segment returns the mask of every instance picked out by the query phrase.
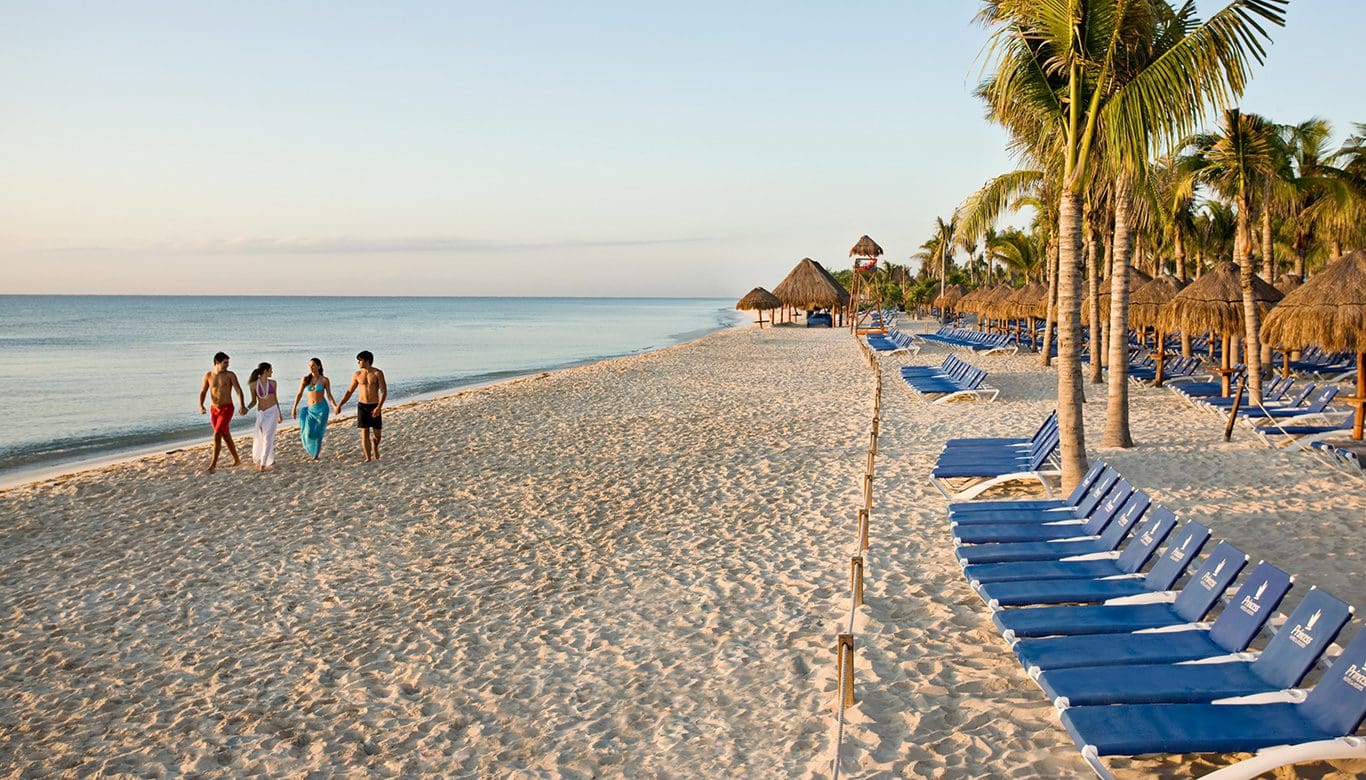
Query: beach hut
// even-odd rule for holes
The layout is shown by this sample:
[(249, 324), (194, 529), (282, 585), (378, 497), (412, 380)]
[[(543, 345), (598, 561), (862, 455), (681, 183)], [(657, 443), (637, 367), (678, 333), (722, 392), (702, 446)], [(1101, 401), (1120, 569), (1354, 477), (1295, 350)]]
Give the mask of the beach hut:
[[(749, 311), (756, 311), (758, 315), (758, 324), (761, 329), (764, 322), (763, 315), (765, 311), (772, 311), (778, 309), (782, 306), (782, 301), (770, 292), (761, 287), (755, 287), (736, 304), (736, 310)], [(774, 321), (770, 315), (770, 324)]]
[[(983, 287), (978, 287), (964, 294), (956, 303), (956, 308), (960, 314), (965, 313), (976, 314), (978, 311), (978, 304), (982, 296), (987, 292), (989, 288)], [(979, 330), (981, 326), (981, 318), (977, 317)]]
[(981, 298), (979, 304), (979, 311), (990, 320), (1000, 321), (1001, 327), (1005, 326), (1003, 321), (1009, 318), (1009, 307), (1007, 302), (1017, 289), (1006, 284), (1002, 284), (992, 290)]
[[(1110, 313), (1111, 281), (1107, 276), (1106, 280), (1101, 280), (1099, 286), (1099, 309), (1103, 328), (1108, 327)], [(1129, 288), (1131, 293), (1139, 287), (1151, 281), (1153, 277), (1142, 271), (1130, 266), (1129, 271)], [(1090, 296), (1084, 296), (1081, 307), (1081, 317), (1083, 322), (1088, 321), (1090, 317), (1091, 301)]]
[(1159, 325), (1159, 315), (1161, 307), (1173, 299), (1185, 284), (1171, 275), (1162, 275), (1140, 286), (1132, 292), (1130, 299), (1129, 322), (1131, 326), (1142, 331), (1151, 326), (1156, 330), (1155, 351), (1156, 364), (1155, 385), (1160, 387), (1163, 383), (1163, 372), (1165, 360), (1164, 332)]
[(1314, 345), (1326, 350), (1355, 352), (1357, 357), (1356, 395), (1345, 400), (1355, 409), (1352, 438), (1359, 441), (1363, 439), (1363, 420), (1366, 415), (1366, 251), (1360, 250), (1345, 255), (1286, 296), (1265, 320), (1260, 335), (1266, 343), (1289, 348), (1299, 348)]
[[(1232, 373), (1230, 354), (1231, 340), (1244, 332), (1244, 312), (1238, 266), (1230, 262), (1223, 262), (1179, 292), (1159, 310), (1157, 326), (1163, 331), (1195, 334), (1209, 332), (1222, 337), (1223, 341), (1221, 368), (1218, 372), (1222, 379), (1223, 396), (1230, 395), (1230, 377)], [(1254, 296), (1258, 306), (1259, 316), (1263, 316), (1284, 296), (1260, 277), (1253, 275)]]
[(815, 308), (827, 308), (833, 312), (842, 310), (850, 301), (850, 295), (826, 269), (810, 258), (803, 258), (782, 282), (773, 289), (773, 293), (783, 305), (810, 311)]

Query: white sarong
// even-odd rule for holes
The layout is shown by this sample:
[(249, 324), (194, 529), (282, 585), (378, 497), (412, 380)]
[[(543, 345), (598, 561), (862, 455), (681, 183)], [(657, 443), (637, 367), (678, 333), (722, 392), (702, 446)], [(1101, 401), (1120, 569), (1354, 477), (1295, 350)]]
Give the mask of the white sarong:
[(256, 415), (252, 451), (252, 459), (255, 464), (265, 467), (271, 467), (275, 460), (275, 437), (282, 415), (278, 404), (263, 412), (258, 410)]

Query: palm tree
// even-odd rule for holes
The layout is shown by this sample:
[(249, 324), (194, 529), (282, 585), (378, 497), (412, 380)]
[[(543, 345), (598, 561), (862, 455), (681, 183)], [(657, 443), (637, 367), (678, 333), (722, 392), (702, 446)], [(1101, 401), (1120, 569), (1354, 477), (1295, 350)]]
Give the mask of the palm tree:
[[(1175, 10), (1164, 0), (986, 0), (978, 19), (994, 29), (989, 46), (989, 80), (982, 90), (994, 119), (1007, 127), (1020, 145), (1028, 138), (1053, 137), (1060, 142), (1062, 157), (1057, 237), (1059, 250), (1058, 291), (1059, 347), (1058, 413), (1063, 487), (1069, 490), (1079, 482), (1087, 466), (1082, 415), (1082, 390), (1079, 358), (1078, 266), (1081, 255), (1081, 207), (1085, 187), (1101, 162), (1102, 141), (1108, 157), (1133, 171), (1133, 162), (1146, 159), (1154, 146), (1189, 134), (1206, 111), (1229, 104), (1245, 89), (1252, 59), (1261, 62), (1265, 32), (1258, 19), (1281, 25), (1283, 0), (1234, 0), (1204, 23), (1196, 23), (1192, 1)], [(1135, 56), (1151, 47), (1160, 20), (1173, 20), (1166, 33), (1177, 37), (1156, 59)]]
[(1251, 213), (1254, 194), (1264, 189), (1269, 178), (1275, 175), (1278, 164), (1274, 126), (1258, 115), (1244, 113), (1233, 107), (1224, 112), (1220, 133), (1194, 135), (1187, 144), (1194, 151), (1183, 158), (1183, 166), (1193, 175), (1233, 202), (1237, 213), (1237, 224), (1234, 241), (1233, 260), (1239, 266), (1245, 321), (1244, 354), (1250, 404), (1260, 404), (1262, 384), (1258, 313), (1253, 284)]

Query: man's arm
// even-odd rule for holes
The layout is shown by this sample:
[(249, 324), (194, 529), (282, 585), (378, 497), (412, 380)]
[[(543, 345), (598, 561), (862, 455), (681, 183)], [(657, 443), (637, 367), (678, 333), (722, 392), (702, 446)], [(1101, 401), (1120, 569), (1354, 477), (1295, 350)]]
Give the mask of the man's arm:
[(374, 416), (379, 416), (384, 404), (387, 399), (387, 383), (383, 371), (376, 369), (378, 375), (379, 393), (377, 405), (374, 411)]
[(240, 407), (240, 413), (244, 415), (248, 413), (248, 408), (242, 388), (235, 373), (232, 373), (232, 385), (238, 396)]
[(343, 406), (349, 399), (358, 386), (358, 382), (359, 372), (354, 372), (351, 383), (340, 402), (335, 405), (336, 408), (335, 413), (340, 414)]
[(206, 409), (204, 403), (209, 390), (210, 382), (210, 373), (206, 372), (201, 383), (201, 389), (198, 401), (200, 414), (206, 414)]

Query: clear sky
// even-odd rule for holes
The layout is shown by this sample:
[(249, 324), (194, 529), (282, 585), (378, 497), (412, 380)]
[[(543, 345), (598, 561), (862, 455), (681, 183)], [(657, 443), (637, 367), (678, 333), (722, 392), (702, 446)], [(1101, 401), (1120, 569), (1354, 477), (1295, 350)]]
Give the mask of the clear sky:
[[(968, 0), (829, 2), (378, 2), (0, 2), (0, 267), (0, 293), (591, 295), (741, 295), (755, 285), (773, 287), (803, 255), (843, 268), (853, 241), (867, 232), (901, 263), (928, 237), (930, 225), (989, 177), (1012, 168), (1001, 132), (987, 124), (972, 94), (986, 32), (970, 23), (979, 3)], [(1366, 99), (1354, 57), (1366, 16), (1366, 0), (1297, 0), (1243, 106), (1285, 123), (1323, 115), (1344, 135), (1350, 122), (1366, 120)], [(1223, 4), (1202, 0), (1204, 14)]]

